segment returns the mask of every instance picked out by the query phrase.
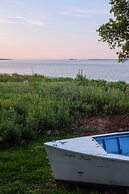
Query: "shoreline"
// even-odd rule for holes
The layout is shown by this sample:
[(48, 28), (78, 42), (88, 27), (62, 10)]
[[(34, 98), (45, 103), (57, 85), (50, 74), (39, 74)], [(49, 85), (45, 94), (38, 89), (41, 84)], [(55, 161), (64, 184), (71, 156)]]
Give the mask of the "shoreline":
[(84, 76), (86, 75), (82, 75), (78, 73), (77, 73), (75, 77), (66, 76), (62, 77), (64, 76), (50, 76), (34, 73), (36, 74), (31, 73), (33, 74), (26, 74), (10, 73), (0, 73), (0, 77), (4, 77), (7, 76), (9, 78), (16, 76), (20, 78), (22, 77), (23, 79), (27, 77), (29, 78), (30, 77), (40, 77), (53, 80), (56, 79), (63, 79), (61, 80), (65, 79), (63, 80), (68, 79), (74, 80), (79, 76), (80, 76), (89, 81), (96, 81), (94, 82), (102, 81), (108, 83), (118, 83), (118, 82), (122, 83), (129, 84), (129, 82), (121, 80), (114, 80), (98, 79), (91, 78)]

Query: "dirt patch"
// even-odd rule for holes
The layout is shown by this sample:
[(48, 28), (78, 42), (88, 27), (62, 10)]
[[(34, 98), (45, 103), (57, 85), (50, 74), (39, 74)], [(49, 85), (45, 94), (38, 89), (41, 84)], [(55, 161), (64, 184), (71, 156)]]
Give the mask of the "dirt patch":
[(101, 134), (105, 133), (116, 132), (129, 131), (129, 116), (115, 115), (111, 116), (96, 116), (88, 118), (81, 118), (77, 120), (76, 121), (73, 125), (72, 128), (72, 133), (76, 136), (82, 136), (94, 134)]

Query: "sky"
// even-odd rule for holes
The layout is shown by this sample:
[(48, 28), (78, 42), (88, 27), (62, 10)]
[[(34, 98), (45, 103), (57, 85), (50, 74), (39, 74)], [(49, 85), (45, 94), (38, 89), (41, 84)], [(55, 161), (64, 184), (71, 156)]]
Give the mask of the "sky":
[(99, 26), (108, 21), (109, 17), (112, 17), (109, 12), (110, 9), (109, 0), (0, 0), (0, 58), (27, 59), (54, 59), (61, 58), (59, 59), (72, 58), (84, 59), (95, 58), (116, 58), (115, 51), (110, 49), (107, 43), (99, 42), (99, 37), (96, 31), (99, 27)]

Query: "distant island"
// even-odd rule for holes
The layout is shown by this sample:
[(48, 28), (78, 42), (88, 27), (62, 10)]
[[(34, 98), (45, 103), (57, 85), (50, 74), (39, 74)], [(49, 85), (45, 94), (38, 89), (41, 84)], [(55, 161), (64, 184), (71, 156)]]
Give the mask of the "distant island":
[(68, 59), (71, 60), (76, 60), (78, 59), (70, 58)]
[(8, 59), (0, 58), (0, 60), (11, 60), (13, 59)]
[(95, 59), (87, 59), (90, 60), (118, 60), (116, 59), (100, 59), (102, 58), (98, 59), (99, 58)]

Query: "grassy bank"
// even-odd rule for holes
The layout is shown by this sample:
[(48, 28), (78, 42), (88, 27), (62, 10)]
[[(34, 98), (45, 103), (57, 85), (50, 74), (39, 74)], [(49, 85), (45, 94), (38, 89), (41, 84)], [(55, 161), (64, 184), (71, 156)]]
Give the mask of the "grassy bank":
[[(64, 135), (70, 132), (70, 127), (77, 118), (82, 117), (80, 118), (96, 115), (107, 115), (116, 114), (129, 115), (129, 84), (123, 82), (109, 83), (103, 80), (89, 80), (85, 77), (81, 75), (77, 75), (76, 79), (66, 78), (58, 78), (52, 79), (37, 75), (31, 76), (23, 76), (15, 74), (13, 76), (5, 75), (0, 75), (0, 148), (2, 148), (0, 152), (0, 193), (5, 194), (25, 193), (41, 194), (39, 193), (58, 194), (92, 194), (105, 193), (103, 194), (112, 193), (129, 193), (125, 190), (99, 189), (87, 188), (88, 187), (81, 188), (77, 184), (75, 186), (57, 183), (54, 179), (51, 171), (43, 144), (44, 142), (55, 139), (60, 139), (64, 138)], [(49, 134), (56, 133), (59, 137), (50, 135)]]
[(65, 132), (77, 118), (82, 117), (86, 117), (94, 115), (100, 115), (104, 114), (108, 115), (113, 114), (121, 114), (125, 115), (129, 114), (129, 84), (123, 82), (109, 83), (103, 80), (89, 80), (85, 77), (81, 75), (77, 75), (77, 79), (63, 78), (58, 78), (52, 79), (41, 76), (36, 75), (32, 76), (22, 76), (15, 74), (13, 76), (5, 75), (0, 75), (0, 144), (3, 145), (19, 144), (24, 141), (36, 138), (40, 135), (46, 133), (46, 131), (53, 131)]

